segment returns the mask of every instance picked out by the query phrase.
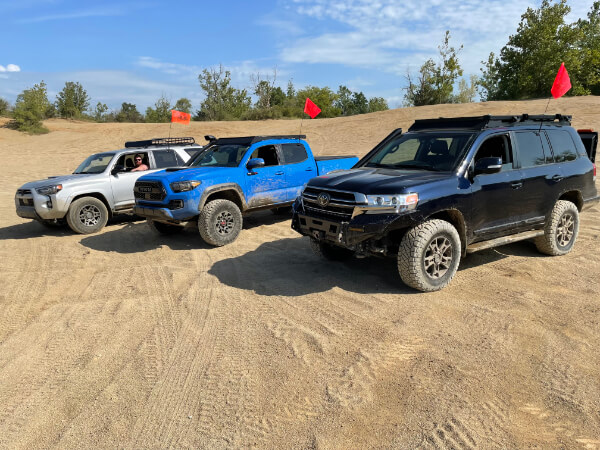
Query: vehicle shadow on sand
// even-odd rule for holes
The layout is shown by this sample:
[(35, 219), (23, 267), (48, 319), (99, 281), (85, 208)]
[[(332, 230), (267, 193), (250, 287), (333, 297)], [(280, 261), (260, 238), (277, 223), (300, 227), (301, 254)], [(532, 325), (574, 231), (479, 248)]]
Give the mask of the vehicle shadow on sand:
[(393, 293), (398, 294), (412, 294), (417, 293), (403, 284), (398, 275), (394, 259), (372, 258), (361, 259), (353, 258), (343, 261), (327, 261), (315, 255), (310, 248), (308, 238), (299, 237), (282, 239), (262, 244), (255, 250), (239, 256), (215, 262), (208, 272), (218, 278), (220, 282), (229, 286), (245, 290), (250, 290), (260, 295), (273, 296), (298, 296), (327, 291), (334, 287), (361, 294)]
[(508, 264), (510, 256), (533, 258), (548, 257), (538, 252), (535, 245), (532, 241), (520, 241), (513, 243), (501, 246), (484, 250), (467, 255), (467, 257), (462, 259), (459, 267), (459, 271), (473, 268), (487, 264), (494, 263), (505, 259)]

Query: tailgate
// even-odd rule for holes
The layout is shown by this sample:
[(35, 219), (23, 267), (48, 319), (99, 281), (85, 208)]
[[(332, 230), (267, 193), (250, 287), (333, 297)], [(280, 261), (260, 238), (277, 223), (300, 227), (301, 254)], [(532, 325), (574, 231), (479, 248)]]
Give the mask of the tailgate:
[(578, 133), (581, 138), (589, 158), (593, 162), (595, 162), (595, 157), (597, 148), (598, 138), (598, 133), (591, 130), (578, 130)]

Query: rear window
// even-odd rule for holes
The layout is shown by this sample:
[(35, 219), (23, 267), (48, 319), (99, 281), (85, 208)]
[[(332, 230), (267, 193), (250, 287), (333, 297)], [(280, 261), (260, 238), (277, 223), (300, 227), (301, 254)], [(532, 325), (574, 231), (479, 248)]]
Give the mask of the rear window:
[(186, 148), (184, 149), (185, 151), (190, 157), (191, 158), (195, 157), (203, 148), (199, 147), (194, 147), (196, 148)]
[(180, 165), (176, 158), (174, 150), (160, 150), (158, 151), (154, 151), (154, 157), (156, 165), (156, 168), (161, 168), (174, 167)]
[(572, 139), (568, 131), (564, 130), (548, 130), (547, 132), (554, 155), (555, 161), (560, 162), (575, 160), (577, 156), (575, 144)]
[(546, 163), (545, 155), (543, 150), (541, 138), (539, 133), (532, 131), (525, 131), (523, 132), (515, 132), (515, 138), (517, 143), (520, 163), (522, 168), (532, 167), (538, 165), (542, 165)]
[(308, 159), (307, 152), (303, 144), (298, 143), (290, 143), (286, 144), (282, 144), (282, 148), (284, 161), (285, 164), (290, 164), (299, 163), (304, 161)]

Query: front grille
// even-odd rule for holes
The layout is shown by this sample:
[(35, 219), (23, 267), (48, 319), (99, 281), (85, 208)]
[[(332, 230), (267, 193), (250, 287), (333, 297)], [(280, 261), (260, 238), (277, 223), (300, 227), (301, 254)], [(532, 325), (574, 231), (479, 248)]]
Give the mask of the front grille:
[[(336, 221), (350, 221), (354, 208), (357, 204), (356, 197), (353, 192), (338, 191), (326, 189), (322, 189), (311, 187), (306, 187), (302, 194), (302, 197), (305, 211), (312, 215)], [(324, 205), (319, 202), (319, 196), (324, 193), (329, 197), (329, 201)]]
[(19, 198), (19, 205), (22, 206), (33, 206), (34, 204), (33, 199), (27, 198)]
[(160, 182), (149, 181), (136, 181), (134, 189), (134, 197), (139, 200), (162, 201), (166, 196), (166, 192), (164, 188)]

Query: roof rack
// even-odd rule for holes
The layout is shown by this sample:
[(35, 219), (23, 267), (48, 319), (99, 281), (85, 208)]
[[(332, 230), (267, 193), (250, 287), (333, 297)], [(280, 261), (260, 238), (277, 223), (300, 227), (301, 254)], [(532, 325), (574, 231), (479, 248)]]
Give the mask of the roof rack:
[(454, 129), (477, 130), (481, 130), (489, 128), (506, 127), (528, 125), (541, 125), (544, 123), (556, 125), (571, 125), (572, 116), (559, 114), (551, 115), (535, 115), (524, 114), (518, 115), (494, 116), (490, 115), (470, 117), (446, 118), (441, 117), (437, 119), (424, 119), (416, 120), (408, 131), (417, 131), (431, 129), (445, 129), (450, 128)]
[(251, 145), (257, 142), (272, 139), (290, 139), (297, 140), (306, 138), (306, 135), (267, 135), (265, 136), (256, 136), (234, 137), (230, 137), (220, 138), (213, 142), (219, 144), (232, 144), (247, 145)]
[(142, 148), (153, 146), (185, 145), (191, 145), (195, 144), (195, 139), (192, 137), (171, 137), (167, 138), (155, 138), (146, 140), (134, 141), (129, 141), (125, 143), (125, 148)]

